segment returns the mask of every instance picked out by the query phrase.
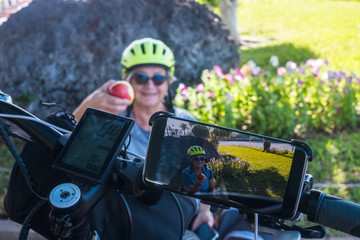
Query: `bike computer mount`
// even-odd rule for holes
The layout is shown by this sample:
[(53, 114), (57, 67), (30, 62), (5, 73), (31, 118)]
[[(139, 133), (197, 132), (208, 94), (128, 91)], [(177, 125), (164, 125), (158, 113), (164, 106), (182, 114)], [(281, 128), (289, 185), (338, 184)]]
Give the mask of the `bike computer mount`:
[(75, 179), (87, 184), (101, 184), (105, 178), (114, 161), (117, 157), (134, 124), (134, 120), (91, 108), (87, 109), (67, 141), (52, 166), (69, 174)]

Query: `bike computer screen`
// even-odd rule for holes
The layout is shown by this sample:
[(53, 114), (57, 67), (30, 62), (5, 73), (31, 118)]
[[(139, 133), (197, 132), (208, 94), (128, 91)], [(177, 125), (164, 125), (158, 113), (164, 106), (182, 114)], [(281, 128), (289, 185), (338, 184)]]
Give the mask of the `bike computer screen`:
[(82, 117), (67, 141), (64, 147), (55, 161), (53, 165), (54, 167), (65, 171), (71, 174), (76, 178), (92, 183), (101, 183), (105, 176), (108, 170), (112, 165), (113, 160), (117, 157), (121, 148), (129, 134), (134, 124), (134, 120), (117, 115), (104, 112), (96, 109), (88, 108)]

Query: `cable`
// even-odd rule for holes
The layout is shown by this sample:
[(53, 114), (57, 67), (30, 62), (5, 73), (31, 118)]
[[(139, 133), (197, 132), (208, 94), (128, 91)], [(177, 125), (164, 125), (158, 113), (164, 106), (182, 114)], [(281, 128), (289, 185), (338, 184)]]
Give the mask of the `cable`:
[(135, 153), (130, 151), (126, 151), (127, 154), (128, 152), (128, 154), (138, 158), (142, 160), (145, 160), (145, 157), (139, 155)]
[(179, 239), (181, 240), (183, 237), (184, 221), (184, 216), (182, 208), (180, 203), (176, 196), (173, 192), (170, 192), (170, 193), (174, 200), (178, 208), (180, 216), (181, 221), (180, 228), (180, 237)]
[(32, 218), (39, 209), (44, 206), (47, 202), (46, 200), (42, 200), (37, 203), (27, 216), (22, 225), (22, 227), (19, 236), (19, 240), (23, 240), (22, 239), (26, 240), (31, 226), (30, 222)]
[(129, 139), (127, 144), (126, 145), (125, 147), (124, 145), (124, 151), (126, 152), (131, 142), (131, 134), (129, 134), (128, 136), (128, 140)]
[(0, 113), (0, 117), (7, 118), (15, 118), (20, 119), (29, 120), (41, 123), (46, 126), (51, 127), (55, 129), (64, 133), (71, 134), (72, 132), (49, 123), (37, 118), (33, 117), (25, 116), (21, 115), (7, 114)]
[(131, 211), (129, 206), (124, 196), (122, 195), (124, 194), (119, 193), (124, 203), (124, 205), (127, 211), (128, 220), (129, 224), (129, 234), (127, 238), (125, 239), (131, 239), (132, 227), (133, 224)]
[(8, 148), (19, 165), (22, 172), (25, 177), (27, 183), (30, 188), (35, 195), (41, 199), (46, 200), (48, 198), (44, 196), (46, 196), (38, 187), (33, 181), (29, 173), (25, 164), (21, 158), (17, 153), (4, 128), (2, 121), (0, 121), (1, 134), (0, 134), (2, 139)]

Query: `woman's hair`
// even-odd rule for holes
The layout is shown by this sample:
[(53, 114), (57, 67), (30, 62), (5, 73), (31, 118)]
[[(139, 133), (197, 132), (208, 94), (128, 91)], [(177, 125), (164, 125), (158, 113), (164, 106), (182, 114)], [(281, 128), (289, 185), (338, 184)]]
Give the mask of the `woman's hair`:
[[(170, 90), (170, 87), (169, 87), (163, 101), (164, 101), (164, 104), (168, 111), (172, 113), (175, 113), (174, 107), (172, 101), (173, 97)], [(128, 82), (131, 83), (131, 79), (137, 71), (138, 68), (135, 68), (130, 71), (125, 73), (123, 79)], [(170, 77), (170, 85), (175, 79), (175, 78), (168, 69), (164, 68), (166, 72), (166, 75)], [(133, 107), (133, 103), (127, 107), (126, 112), (126, 116), (130, 118), (130, 114)], [(136, 102), (136, 99), (135, 100)]]

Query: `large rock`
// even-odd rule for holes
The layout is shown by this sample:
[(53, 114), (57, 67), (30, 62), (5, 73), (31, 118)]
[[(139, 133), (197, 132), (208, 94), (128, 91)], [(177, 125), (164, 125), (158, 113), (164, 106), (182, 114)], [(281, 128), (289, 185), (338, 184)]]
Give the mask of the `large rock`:
[(215, 65), (221, 65), (225, 71), (231, 68), (237, 67), (239, 63), (239, 56), (235, 42), (229, 38), (229, 32), (225, 27), (220, 18), (204, 5), (199, 4), (191, 0), (90, 0), (86, 1), (62, 0), (35, 0), (27, 7), (11, 16), (7, 22), (0, 26), (0, 89), (13, 95), (13, 99), (30, 99), (31, 103), (27, 109), (37, 114), (44, 111), (38, 111), (40, 100), (62, 104), (70, 111), (88, 94), (108, 79), (121, 79), (120, 57), (123, 49), (132, 41), (138, 38), (149, 37), (161, 39), (173, 49), (176, 59), (176, 70), (175, 75), (183, 82), (187, 84), (199, 83), (202, 70), (211, 68)]

